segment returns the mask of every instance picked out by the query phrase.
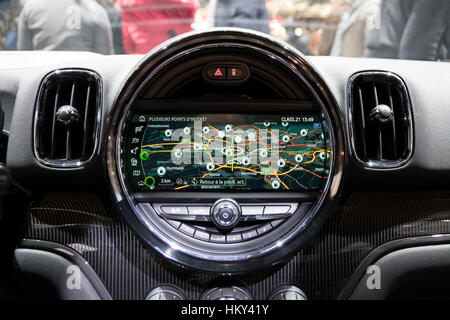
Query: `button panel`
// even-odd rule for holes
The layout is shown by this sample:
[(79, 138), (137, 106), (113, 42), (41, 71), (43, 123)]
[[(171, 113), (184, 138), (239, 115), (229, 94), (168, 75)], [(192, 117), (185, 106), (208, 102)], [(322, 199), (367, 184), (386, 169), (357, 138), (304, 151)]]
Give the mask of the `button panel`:
[(201, 239), (199, 240), (209, 241), (210, 237), (210, 233), (203, 231), (197, 228), (194, 234), (194, 238)]
[[(240, 210), (239, 222), (245, 222), (246, 224), (239, 224), (235, 227), (228, 230), (219, 231), (224, 228), (214, 227), (212, 216), (213, 207), (213, 203), (155, 203), (151, 204), (145, 203), (140, 204), (141, 209), (148, 214), (149, 210), (152, 210), (167, 221), (169, 225), (183, 233), (197, 240), (219, 244), (236, 243), (247, 241), (257, 238), (273, 230), (296, 212), (300, 215), (304, 215), (311, 207), (311, 203), (306, 202), (301, 204), (293, 202), (271, 203), (238, 203), (232, 200), (222, 200), (215, 203), (224, 203), (227, 201), (234, 203)], [(196, 226), (197, 222), (203, 223)]]
[(249, 240), (253, 238), (256, 238), (258, 235), (257, 231), (254, 228), (253, 230), (247, 231), (242, 233), (242, 236), (243, 240)]
[(162, 213), (169, 215), (188, 215), (187, 207), (185, 206), (173, 206), (165, 205), (160, 207)]
[(264, 216), (273, 215), (282, 215), (289, 214), (291, 211), (291, 206), (289, 205), (272, 205), (268, 206), (265, 206), (264, 212)]
[[(280, 203), (254, 204), (245, 203), (240, 204), (241, 212), (241, 221), (254, 221), (275, 220), (287, 218), (296, 212), (299, 207), (299, 203)], [(212, 204), (153, 204), (155, 211), (161, 216), (168, 219), (182, 221), (212, 221), (211, 212)]]
[(206, 68), (206, 75), (208, 79), (213, 80), (227, 80), (227, 67), (223, 65), (219, 65), (213, 64), (215, 65), (211, 65)]
[(241, 242), (242, 240), (242, 234), (240, 233), (232, 233), (227, 235), (226, 236), (226, 242), (228, 243), (232, 243)]
[(245, 221), (260, 220), (274, 220), (282, 218), (286, 218), (290, 216), (295, 213), (298, 208), (298, 203), (275, 203), (273, 204), (259, 205), (255, 205), (245, 204), (241, 205), (242, 215)]
[(244, 64), (236, 62), (218, 62), (209, 64), (205, 67), (203, 73), (205, 80), (209, 82), (224, 83), (240, 83), (245, 81), (248, 79), (250, 72), (248, 67)]
[(190, 216), (209, 216), (210, 214), (210, 212), (211, 206), (188, 206), (188, 212)]
[(256, 229), (257, 233), (260, 235), (264, 234), (271, 230), (273, 228), (271, 224), (269, 223), (266, 224)]
[(185, 233), (190, 236), (193, 236), (196, 231), (196, 228), (190, 226), (186, 224), (181, 224), (181, 225), (178, 230), (179, 230)]
[(226, 243), (226, 236), (221, 234), (217, 234), (213, 233), (215, 234), (211, 234), (210, 241), (216, 243)]
[(241, 80), (245, 78), (246, 74), (246, 70), (241, 66), (227, 66), (227, 79), (230, 80)]
[(244, 216), (262, 216), (264, 212), (264, 206), (254, 205), (255, 206), (246, 205), (242, 205), (241, 208), (243, 217)]

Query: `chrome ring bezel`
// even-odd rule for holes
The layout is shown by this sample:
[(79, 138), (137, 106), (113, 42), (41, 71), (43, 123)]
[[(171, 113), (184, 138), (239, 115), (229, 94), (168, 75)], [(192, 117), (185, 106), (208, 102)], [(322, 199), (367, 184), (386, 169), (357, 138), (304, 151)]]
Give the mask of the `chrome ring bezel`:
[[(345, 137), (341, 113), (334, 97), (322, 79), (300, 52), (286, 44), (260, 33), (231, 28), (229, 29), (215, 29), (207, 32), (191, 33), (175, 38), (150, 52), (135, 69), (124, 84), (108, 119), (107, 153), (106, 160), (114, 198), (119, 209), (141, 238), (158, 252), (171, 261), (191, 268), (227, 274), (248, 271), (277, 263), (291, 254), (316, 233), (334, 207), (339, 194), (344, 167), (345, 151)], [(235, 46), (252, 50), (264, 48), (271, 59), (279, 59), (304, 83), (311, 86), (310, 90), (316, 94), (328, 122), (333, 124), (330, 128), (333, 152), (330, 170), (330, 177), (317, 204), (296, 227), (273, 243), (231, 256), (217, 255), (199, 252), (167, 238), (145, 219), (128, 193), (121, 177), (118, 156), (121, 130), (125, 115), (134, 99), (143, 87), (162, 65), (171, 62), (159, 62), (166, 53), (173, 59), (174, 53), (182, 55), (208, 46)], [(316, 228), (305, 229), (312, 223)]]

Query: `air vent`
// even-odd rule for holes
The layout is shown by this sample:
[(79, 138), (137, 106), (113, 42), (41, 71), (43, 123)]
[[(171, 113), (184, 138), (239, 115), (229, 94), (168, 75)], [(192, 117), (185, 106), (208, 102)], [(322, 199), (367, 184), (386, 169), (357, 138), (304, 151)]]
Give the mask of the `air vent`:
[(350, 81), (350, 104), (349, 117), (351, 140), (354, 155), (357, 160), (364, 165), (373, 168), (393, 168), (403, 166), (412, 157), (413, 141), (413, 129), (411, 105), (407, 89), (403, 80), (395, 74), (383, 72), (363, 72), (353, 76)]
[(45, 78), (39, 92), (35, 117), (35, 155), (40, 162), (48, 166), (69, 168), (81, 166), (93, 158), (97, 145), (100, 118), (101, 94), (101, 84), (99, 76), (91, 71), (83, 70), (60, 70), (52, 73)]

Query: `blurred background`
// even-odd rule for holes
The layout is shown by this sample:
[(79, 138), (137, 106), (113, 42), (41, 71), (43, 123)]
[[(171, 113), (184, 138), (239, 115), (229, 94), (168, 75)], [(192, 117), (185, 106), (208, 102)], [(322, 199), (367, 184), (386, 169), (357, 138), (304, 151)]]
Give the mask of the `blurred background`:
[(144, 54), (164, 41), (183, 33), (194, 30), (204, 30), (214, 27), (238, 27), (247, 28), (270, 34), (289, 43), (307, 55), (328, 55), (350, 57), (372, 57), (429, 60), (447, 60), (449, 55), (446, 44), (450, 42), (448, 23), (450, 19), (450, 1), (443, 0), (255, 0), (0, 0), (0, 50), (79, 50), (110, 54)]

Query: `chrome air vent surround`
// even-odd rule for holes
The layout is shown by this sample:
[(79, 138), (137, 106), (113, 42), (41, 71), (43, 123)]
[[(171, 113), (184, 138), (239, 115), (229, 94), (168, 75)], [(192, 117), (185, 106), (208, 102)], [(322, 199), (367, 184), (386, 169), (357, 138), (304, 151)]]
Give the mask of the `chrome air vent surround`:
[[(401, 167), (407, 164), (412, 157), (414, 144), (413, 112), (409, 93), (405, 81), (399, 76), (391, 72), (377, 71), (365, 71), (354, 74), (350, 79), (348, 86), (348, 124), (350, 135), (350, 143), (353, 156), (360, 165), (372, 169), (392, 169)], [(386, 119), (376, 119), (379, 110), (388, 110)]]
[[(286, 44), (264, 34), (238, 29), (227, 28), (186, 34), (168, 41), (151, 51), (128, 77), (116, 99), (108, 119), (108, 134), (105, 141), (107, 146), (106, 159), (114, 202), (126, 221), (145, 243), (169, 261), (187, 268), (223, 274), (238, 274), (274, 266), (285, 261), (318, 232), (334, 207), (340, 192), (345, 156), (345, 136), (341, 114), (335, 99), (323, 80), (300, 52)], [(171, 69), (180, 66), (185, 66), (191, 70), (202, 70), (193, 65), (192, 58), (200, 56), (210, 58), (215, 51), (222, 57), (228, 53), (231, 57), (247, 58), (252, 55), (265, 61), (268, 66), (282, 71), (285, 76), (282, 80), (289, 84), (277, 92), (288, 102), (297, 103), (296, 97), (290, 98), (288, 94), (303, 86), (326, 121), (328, 144), (331, 156), (328, 177), (319, 191), (309, 192), (225, 192), (208, 192), (204, 191), (178, 193), (170, 192), (140, 193), (132, 190), (129, 186), (124, 163), (121, 159), (121, 143), (124, 139), (124, 132), (133, 108), (146, 91), (169, 90), (166, 82), (157, 80), (172, 73), (186, 75)], [(232, 199), (251, 212), (254, 206), (265, 204), (264, 213), (283, 207), (293, 208), (296, 212), (286, 211), (286, 219), (280, 224), (275, 221), (260, 222), (271, 225), (271, 229), (257, 237), (247, 240), (240, 238), (214, 242), (196, 238), (197, 233), (203, 236), (209, 227), (194, 229), (188, 225), (193, 222), (185, 217), (186, 212), (191, 213), (191, 205), (201, 216), (204, 208), (220, 199)], [(168, 94), (155, 97), (173, 102), (173, 94), (178, 99), (174, 103), (181, 103), (180, 93), (187, 93), (177, 87)], [(229, 100), (234, 107), (229, 113), (240, 113), (239, 102)], [(222, 92), (238, 91), (239, 87), (226, 86)], [(155, 102), (150, 102), (149, 107), (155, 113)], [(220, 233), (213, 231), (209, 235), (220, 237)], [(274, 108), (271, 113), (279, 113), (281, 109)], [(195, 221), (206, 220), (198, 216)], [(252, 220), (243, 214), (243, 219)]]
[[(102, 102), (102, 82), (100, 76), (95, 72), (84, 69), (62, 69), (51, 72), (44, 78), (39, 88), (34, 115), (33, 148), (35, 157), (42, 165), (54, 168), (82, 168), (93, 159), (98, 150), (99, 139), (101, 126)], [(62, 133), (66, 134), (64, 140), (59, 137)]]

